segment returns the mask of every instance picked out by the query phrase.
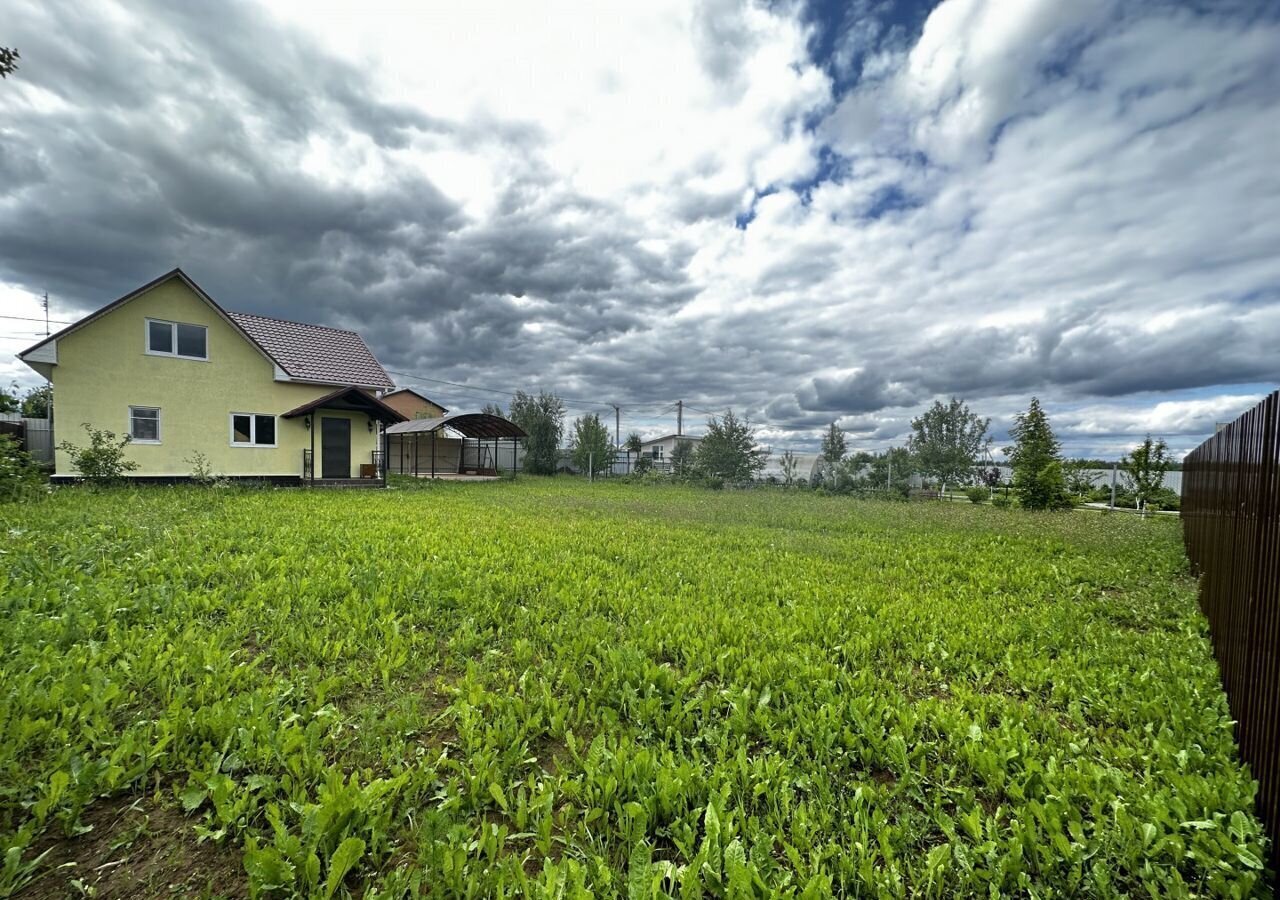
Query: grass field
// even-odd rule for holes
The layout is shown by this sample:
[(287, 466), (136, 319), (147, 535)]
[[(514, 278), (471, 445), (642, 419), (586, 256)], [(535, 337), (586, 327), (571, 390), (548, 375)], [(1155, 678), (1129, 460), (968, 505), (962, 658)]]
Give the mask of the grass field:
[(178, 488), (94, 493), (66, 489), (38, 505), (0, 507), (0, 852), (0, 896), (201, 896), (586, 896), (1262, 896), (1262, 839), (1180, 545), (1179, 522), (1095, 515), (1044, 516), (957, 504), (894, 505), (780, 492), (737, 492), (531, 480), (380, 491), (323, 492)]

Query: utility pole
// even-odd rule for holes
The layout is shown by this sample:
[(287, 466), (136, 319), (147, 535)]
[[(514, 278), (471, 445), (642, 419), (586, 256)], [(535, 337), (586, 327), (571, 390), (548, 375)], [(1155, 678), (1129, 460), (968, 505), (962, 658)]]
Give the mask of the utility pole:
[(45, 314), (46, 324), (46, 336), (51, 335), (49, 324), (49, 300), (48, 293), (46, 290), (43, 295), (42, 305)]
[(615, 411), (615, 447), (617, 448), (621, 447), (620, 436), (620, 406), (616, 404), (612, 404)]
[(683, 432), (683, 400), (677, 400), (677, 436), (681, 436)]

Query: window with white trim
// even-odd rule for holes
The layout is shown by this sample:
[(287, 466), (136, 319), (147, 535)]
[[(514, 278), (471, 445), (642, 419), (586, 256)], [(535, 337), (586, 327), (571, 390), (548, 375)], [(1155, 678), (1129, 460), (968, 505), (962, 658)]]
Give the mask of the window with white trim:
[(129, 434), (133, 443), (146, 443), (159, 444), (161, 439), (160, 424), (160, 408), (129, 406)]
[(248, 447), (276, 447), (276, 416), (261, 414), (231, 413), (231, 446)]
[(206, 326), (151, 319), (146, 319), (146, 352), (151, 355), (159, 355), (198, 360), (207, 360), (207, 330)]

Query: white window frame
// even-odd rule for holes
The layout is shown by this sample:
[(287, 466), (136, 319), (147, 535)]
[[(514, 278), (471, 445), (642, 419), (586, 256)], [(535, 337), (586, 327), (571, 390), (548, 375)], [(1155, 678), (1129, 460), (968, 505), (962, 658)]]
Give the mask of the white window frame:
[[(130, 444), (151, 445), (158, 445), (162, 443), (162, 415), (160, 407), (129, 405), (126, 432), (130, 437)], [(156, 439), (141, 439), (133, 436), (133, 427), (135, 410), (155, 411), (156, 433)]]
[[(229, 417), (229, 442), (231, 447), (246, 449), (267, 449), (279, 447), (279, 417), (272, 414), (241, 412), (230, 412)], [(275, 442), (268, 444), (256, 443), (257, 420), (259, 416), (272, 418), (275, 426), (274, 430)], [(239, 442), (235, 440), (235, 425), (234, 420), (236, 416), (247, 416), (250, 420), (250, 442)]]
[[(208, 327), (204, 325), (166, 320), (148, 318), (144, 318), (144, 351), (146, 355), (176, 358), (195, 361), (208, 361)], [(202, 329), (205, 335), (205, 356), (196, 356), (178, 353), (178, 341), (177, 328), (179, 324)], [(153, 350), (150, 343), (151, 327), (152, 323), (162, 325), (167, 325), (170, 329), (172, 351), (165, 351)]]

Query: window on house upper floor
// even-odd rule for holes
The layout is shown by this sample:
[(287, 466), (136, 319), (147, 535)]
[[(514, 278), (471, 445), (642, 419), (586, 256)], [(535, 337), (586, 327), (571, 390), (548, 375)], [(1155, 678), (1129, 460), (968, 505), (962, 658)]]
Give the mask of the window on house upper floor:
[(232, 413), (231, 418), (231, 445), (243, 447), (262, 446), (272, 447), (276, 446), (276, 420), (274, 416), (262, 414)]
[(207, 330), (206, 326), (152, 319), (146, 319), (146, 353), (153, 355), (165, 355), (188, 359), (207, 360)]
[(129, 406), (129, 434), (133, 443), (160, 443), (160, 408)]

